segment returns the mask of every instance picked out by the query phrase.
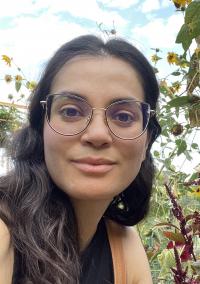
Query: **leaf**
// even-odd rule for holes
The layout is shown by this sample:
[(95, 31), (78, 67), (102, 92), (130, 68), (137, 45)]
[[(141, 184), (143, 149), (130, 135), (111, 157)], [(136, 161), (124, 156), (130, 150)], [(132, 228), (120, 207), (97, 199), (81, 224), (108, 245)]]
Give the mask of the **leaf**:
[(192, 42), (192, 36), (191, 36), (189, 28), (187, 24), (183, 24), (178, 34), (175, 42), (178, 43), (182, 43), (183, 48), (186, 52), (190, 46)]
[(176, 233), (169, 231), (163, 231), (163, 235), (169, 239), (170, 240), (183, 244), (185, 244), (185, 240), (183, 235), (181, 233), (177, 232)]
[(170, 108), (173, 107), (180, 107), (185, 106), (189, 104), (189, 100), (188, 96), (180, 96), (182, 97), (177, 97), (171, 100), (168, 104), (168, 105)]
[(190, 155), (188, 151), (184, 151), (186, 152), (184, 153), (187, 160), (190, 161), (193, 159), (191, 155)]
[(15, 88), (18, 93), (20, 89), (22, 84), (21, 81), (16, 81), (15, 84)]
[(160, 155), (160, 153), (159, 152), (155, 150), (153, 153), (155, 157), (159, 157)]
[(175, 71), (171, 73), (171, 75), (176, 76), (178, 76), (182, 74), (178, 71)]
[(193, 149), (199, 149), (199, 147), (197, 143), (192, 143), (191, 146)]
[(185, 140), (181, 139), (177, 139), (175, 142), (178, 148), (177, 152), (177, 156), (178, 156), (186, 151), (187, 147), (187, 144)]
[(200, 2), (195, 1), (191, 3), (190, 3), (187, 8), (186, 10), (185, 17), (185, 23), (187, 24), (191, 22), (192, 22), (192, 20), (198, 19), (200, 14)]

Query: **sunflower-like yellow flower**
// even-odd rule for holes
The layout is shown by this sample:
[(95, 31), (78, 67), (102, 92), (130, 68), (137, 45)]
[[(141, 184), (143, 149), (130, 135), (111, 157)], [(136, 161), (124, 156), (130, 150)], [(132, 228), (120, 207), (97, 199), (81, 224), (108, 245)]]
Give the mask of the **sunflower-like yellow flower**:
[(178, 55), (176, 53), (172, 52), (168, 52), (167, 60), (169, 64), (178, 64)]
[(2, 59), (10, 68), (11, 64), (12, 58), (11, 58), (6, 55), (2, 55)]
[(151, 56), (151, 61), (156, 64), (161, 58), (156, 54), (155, 54)]
[(195, 186), (193, 187), (192, 188), (192, 192), (189, 193), (190, 196), (200, 198), (200, 186)]
[(26, 85), (28, 89), (32, 91), (36, 88), (37, 84), (35, 81), (28, 81)]
[(173, 83), (172, 86), (176, 93), (177, 92), (179, 91), (181, 87), (181, 83), (178, 81), (177, 81)]
[(190, 4), (192, 1), (193, 0), (173, 0), (174, 4), (176, 4), (180, 6), (185, 7), (185, 6)]
[(15, 81), (20, 82), (21, 82), (23, 78), (22, 77), (21, 75), (16, 75), (15, 77)]
[(5, 74), (4, 80), (8, 83), (10, 83), (12, 80), (12, 76), (7, 74), (6, 76)]

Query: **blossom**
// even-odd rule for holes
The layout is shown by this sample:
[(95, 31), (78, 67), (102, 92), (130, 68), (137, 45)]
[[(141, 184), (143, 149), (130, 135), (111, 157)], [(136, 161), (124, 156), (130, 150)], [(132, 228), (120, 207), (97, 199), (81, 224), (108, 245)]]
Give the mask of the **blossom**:
[(177, 81), (173, 83), (172, 86), (176, 93), (177, 92), (179, 91), (181, 87), (181, 83), (178, 81)]
[(4, 80), (8, 83), (10, 83), (12, 80), (12, 76), (7, 74), (6, 76), (5, 74)]
[(21, 79), (23, 79), (21, 75), (16, 75), (15, 77), (15, 81), (19, 82), (23, 80)]
[(37, 84), (35, 81), (28, 81), (26, 85), (26, 87), (32, 91), (36, 88)]
[(192, 192), (189, 193), (190, 196), (200, 198), (200, 186), (195, 186), (192, 188)]
[(11, 58), (6, 55), (2, 55), (2, 60), (5, 61), (5, 62), (10, 68), (11, 64), (12, 58)]
[(172, 52), (168, 52), (167, 60), (169, 64), (177, 64), (178, 62), (178, 55), (176, 53)]
[(161, 58), (156, 54), (155, 54), (151, 56), (151, 61), (156, 64), (158, 61), (159, 60), (163, 58)]
[(172, 0), (176, 6), (177, 4), (178, 7), (182, 7), (180, 6), (185, 7), (187, 5), (188, 5), (193, 1), (191, 0)]

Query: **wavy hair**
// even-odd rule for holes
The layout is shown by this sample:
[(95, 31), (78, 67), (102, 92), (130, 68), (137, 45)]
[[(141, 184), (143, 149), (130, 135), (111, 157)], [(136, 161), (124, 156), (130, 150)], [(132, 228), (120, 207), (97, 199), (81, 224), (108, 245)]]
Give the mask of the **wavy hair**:
[[(85, 55), (98, 56), (113, 56), (129, 63), (138, 74), (144, 90), (145, 99), (155, 111), (159, 93), (159, 88), (152, 67), (140, 51), (124, 40), (115, 38), (104, 43), (100, 38), (92, 35), (85, 35), (77, 38), (63, 45), (52, 57), (46, 67), (36, 89), (30, 99), (30, 105), (28, 113), (28, 124), (15, 135), (11, 143), (10, 154), (14, 165), (12, 170), (6, 175), (0, 178), (0, 216), (10, 230), (12, 242), (15, 252), (15, 261), (17, 269), (16, 276), (13, 283), (38, 283), (47, 284), (78, 283), (81, 271), (76, 217), (68, 196), (57, 187), (49, 175), (44, 160), (43, 134), (44, 112), (39, 102), (45, 99), (51, 88), (52, 81), (58, 72), (66, 62), (77, 56)], [(105, 215), (121, 224), (128, 225), (134, 225), (144, 218), (148, 211), (154, 175), (154, 168), (150, 150), (153, 143), (160, 133), (160, 127), (155, 116), (150, 119), (148, 127), (149, 143), (145, 159), (135, 180), (125, 189), (121, 195), (112, 202), (106, 210)], [(123, 208), (119, 206), (118, 202), (123, 202)]]

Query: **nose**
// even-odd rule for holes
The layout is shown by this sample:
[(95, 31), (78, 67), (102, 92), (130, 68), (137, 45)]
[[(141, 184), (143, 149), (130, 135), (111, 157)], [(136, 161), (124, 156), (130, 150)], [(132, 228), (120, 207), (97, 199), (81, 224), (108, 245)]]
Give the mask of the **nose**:
[(107, 125), (105, 114), (105, 110), (103, 109), (97, 109), (99, 110), (93, 109), (93, 114), (90, 122), (88, 126), (81, 136), (81, 141), (82, 143), (92, 145), (92, 146), (97, 148), (109, 146), (112, 143), (113, 139), (112, 135)]

